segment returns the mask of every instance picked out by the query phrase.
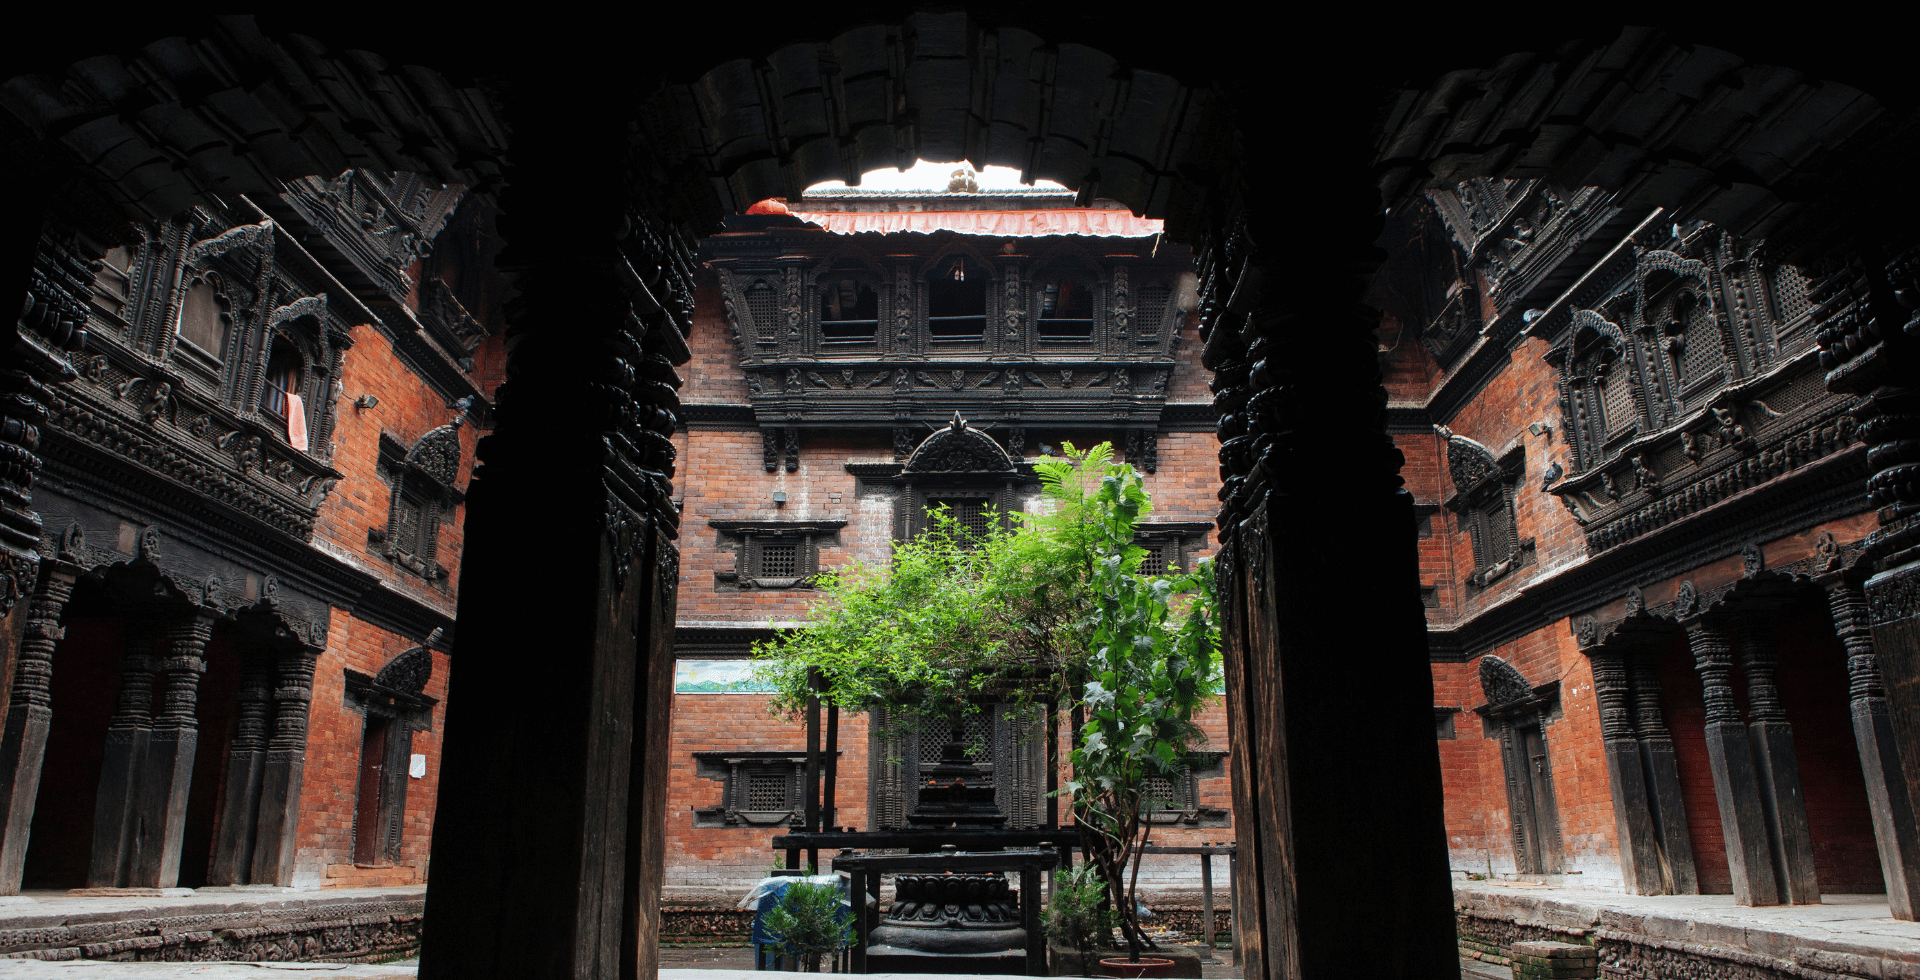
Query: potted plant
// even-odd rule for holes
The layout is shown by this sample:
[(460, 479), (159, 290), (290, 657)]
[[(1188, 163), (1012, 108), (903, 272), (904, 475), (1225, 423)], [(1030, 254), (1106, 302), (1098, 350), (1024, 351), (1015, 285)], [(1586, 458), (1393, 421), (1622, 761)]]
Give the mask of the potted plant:
[(783, 947), (786, 955), (794, 958), (803, 964), (806, 972), (819, 972), (821, 959), (847, 947), (852, 941), (852, 919), (850, 910), (843, 907), (841, 890), (831, 884), (796, 880), (787, 885), (776, 905), (765, 915), (766, 932)]
[(1092, 865), (1082, 864), (1057, 875), (1055, 892), (1048, 902), (1045, 921), (1049, 944), (1076, 952), (1076, 965), (1082, 974), (1090, 972), (1095, 948), (1108, 946), (1111, 942), (1112, 916), (1107, 906), (1105, 882)]

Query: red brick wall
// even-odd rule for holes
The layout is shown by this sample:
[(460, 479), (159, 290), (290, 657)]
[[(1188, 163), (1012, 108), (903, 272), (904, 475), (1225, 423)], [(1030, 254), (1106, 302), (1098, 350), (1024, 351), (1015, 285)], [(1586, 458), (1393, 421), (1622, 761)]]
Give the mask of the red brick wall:
[[(447, 580), (436, 584), (397, 566), (370, 550), (368, 529), (385, 529), (389, 515), (391, 487), (377, 476), (379, 436), (384, 431), (408, 448), (428, 432), (448, 423), (455, 414), (442, 397), (397, 359), (384, 335), (369, 326), (354, 328), (355, 345), (346, 354), (340, 376), (344, 386), (334, 438), (334, 466), (345, 475), (323, 503), (316, 520), (315, 546), (380, 577), (387, 586), (451, 615), (454, 606), (464, 525), (465, 504), (456, 506), (450, 520), (440, 526), (436, 560), (450, 571)], [(463, 469), (470, 469), (479, 432), (473, 425), (461, 426)], [(363, 394), (375, 395), (379, 404), (365, 410), (351, 404)], [(459, 486), (465, 489), (464, 471)]]
[(345, 705), (345, 671), (349, 668), (370, 676), (419, 640), (392, 634), (336, 609), (331, 619), (328, 647), (316, 665), (300, 820), (297, 832), (296, 884), (348, 887), (417, 883), (425, 880), (437, 781), (450, 658), (435, 652), (433, 672), (423, 693), (440, 701), (432, 710), (430, 729), (413, 734), (411, 753), (426, 755), (426, 777), (408, 778), (400, 860), (391, 868), (356, 868), (353, 859), (353, 828), (365, 717)]
[[(1544, 731), (1551, 767), (1566, 869), (1582, 873), (1582, 885), (1619, 887), (1620, 877), (1614, 817), (1588, 658), (1578, 650), (1566, 622), (1562, 621), (1490, 651), (1513, 665), (1533, 687), (1560, 680), (1560, 712), (1549, 720)], [(1439, 740), (1446, 799), (1446, 816), (1454, 869), (1485, 874), (1489, 861), (1497, 874), (1516, 870), (1504, 771), (1498, 739), (1489, 737), (1480, 716), (1472, 710), (1487, 703), (1478, 680), (1479, 659), (1467, 663), (1433, 665), (1437, 706), (1461, 708), (1455, 717), (1455, 740)]]
[(1778, 691), (1793, 732), (1814, 850), (1818, 886), (1823, 893), (1880, 893), (1885, 891), (1850, 713), (1845, 651), (1832, 630), (1829, 612), (1818, 596), (1813, 596), (1777, 616), (1770, 628), (1779, 643)]
[(1732, 889), (1720, 816), (1704, 738), (1704, 706), (1702, 690), (1686, 638), (1677, 633), (1658, 656), (1662, 711), (1675, 744), (1678, 771), (1700, 889), (1702, 894), (1730, 894)]
[[(665, 896), (668, 901), (737, 900), (768, 868), (784, 861), (784, 852), (776, 853), (769, 847), (771, 838), (788, 830), (782, 827), (694, 828), (693, 808), (721, 804), (724, 782), (698, 777), (693, 753), (703, 751), (806, 751), (805, 723), (769, 716), (764, 696), (681, 693), (674, 698), (672, 759), (667, 820)], [(842, 716), (839, 731), (840, 762), (835, 792), (836, 825), (868, 829), (867, 809), (868, 763), (868, 720), (862, 712)], [(821, 855), (821, 865), (827, 865), (831, 855)]]

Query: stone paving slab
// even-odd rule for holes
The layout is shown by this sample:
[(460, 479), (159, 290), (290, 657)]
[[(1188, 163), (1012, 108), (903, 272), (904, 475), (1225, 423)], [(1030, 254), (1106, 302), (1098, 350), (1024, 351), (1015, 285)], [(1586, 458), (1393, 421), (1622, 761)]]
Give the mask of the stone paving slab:
[(29, 960), (0, 960), (0, 980), (323, 980), (417, 980), (417, 966), (381, 964), (281, 963), (134, 963), (81, 960), (53, 962)]
[(1678, 946), (1732, 948), (1787, 963), (1809, 963), (1838, 956), (1848, 969), (1885, 968), (1885, 964), (1920, 964), (1920, 923), (1893, 919), (1884, 895), (1826, 895), (1821, 905), (1746, 907), (1735, 905), (1731, 895), (1642, 896), (1554, 887), (1516, 886), (1495, 882), (1455, 881), (1454, 890), (1456, 910), (1475, 917), (1543, 925), (1580, 934), (1630, 936)]
[(139, 895), (75, 895), (65, 891), (28, 891), (0, 902), (0, 929), (19, 929), (136, 918), (256, 912), (279, 913), (314, 906), (424, 898), (425, 884), (409, 886), (299, 890), (275, 889), (200, 889), (183, 896)]

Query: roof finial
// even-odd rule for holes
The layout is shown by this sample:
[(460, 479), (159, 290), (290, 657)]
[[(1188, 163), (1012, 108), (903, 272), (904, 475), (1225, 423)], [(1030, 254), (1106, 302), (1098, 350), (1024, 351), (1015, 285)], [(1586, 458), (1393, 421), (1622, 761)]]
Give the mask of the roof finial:
[(950, 424), (950, 429), (956, 433), (962, 432), (968, 425), (962, 417), (960, 412), (957, 409)]

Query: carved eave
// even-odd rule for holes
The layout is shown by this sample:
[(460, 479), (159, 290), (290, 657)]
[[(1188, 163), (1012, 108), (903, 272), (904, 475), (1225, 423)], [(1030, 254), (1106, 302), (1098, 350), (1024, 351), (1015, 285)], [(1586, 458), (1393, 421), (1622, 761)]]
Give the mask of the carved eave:
[(330, 240), (322, 230), (306, 223), (299, 213), (278, 198), (264, 197), (259, 201), (247, 200), (262, 217), (272, 217), (292, 229), (306, 228), (310, 233), (298, 239), (292, 234), (275, 235), (276, 261), (311, 282), (320, 283), (336, 316), (345, 321), (360, 321), (379, 331), (392, 344), (395, 355), (418, 377), (442, 397), (449, 408), (461, 398), (471, 398), (469, 415), (478, 429), (492, 426), (492, 403), (460, 360), (466, 353), (455, 356), (429, 335), (428, 327), (404, 304), (392, 301), (382, 290), (370, 293), (364, 288), (351, 288), (334, 275), (333, 269), (350, 270), (352, 264), (333, 254), (331, 264), (323, 264), (307, 246), (328, 255), (326, 244)]
[[(251, 413), (241, 413), (205, 399), (179, 379), (163, 374), (150, 378), (132, 377), (110, 384), (116, 376), (101, 369), (54, 390), (47, 426), (49, 456), (67, 456), (72, 464), (114, 480), (113, 470), (140, 470), (145, 479), (167, 482), (302, 540), (311, 537), (315, 513), (329, 491), (344, 476), (324, 459), (286, 446), (284, 429)], [(169, 384), (172, 392), (157, 404), (152, 395), (161, 383)]]
[[(1620, 445), (1606, 462), (1547, 486), (1544, 491), (1559, 497), (1582, 525), (1592, 551), (1612, 547), (1670, 522), (1711, 508), (1733, 496), (1845, 450), (1857, 442), (1857, 398), (1831, 394), (1801, 380), (1815, 375), (1818, 350), (1811, 348), (1773, 370), (1732, 384), (1713, 402), (1663, 431), (1642, 435)], [(1712, 408), (1731, 408), (1737, 421), (1750, 434), (1745, 439), (1724, 437)], [(1640, 479), (1633, 464), (1638, 459), (1653, 475), (1652, 483)]]
[(748, 534), (778, 538), (833, 533), (846, 526), (847, 520), (827, 519), (776, 520), (710, 520), (708, 525), (718, 531), (733, 534)]

